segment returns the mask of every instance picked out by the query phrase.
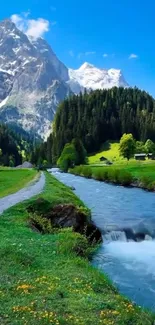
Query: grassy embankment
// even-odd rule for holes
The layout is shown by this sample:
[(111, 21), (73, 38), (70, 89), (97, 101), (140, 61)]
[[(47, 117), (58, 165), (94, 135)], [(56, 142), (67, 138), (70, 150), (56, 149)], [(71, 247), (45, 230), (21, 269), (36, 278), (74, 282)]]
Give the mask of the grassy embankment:
[[(120, 295), (105, 276), (91, 266), (88, 261), (87, 256), (90, 250), (86, 238), (67, 229), (58, 231), (54, 234), (48, 234), (42, 235), (39, 233), (31, 230), (28, 223), (29, 215), (27, 211), (27, 207), (35, 203), (36, 197), (26, 202), (8, 210), (0, 218), (0, 255), (1, 259), (0, 268), (0, 325), (10, 325), (43, 325), (48, 324), (59, 325), (97, 325), (101, 324), (110, 325), (127, 325), (131, 324), (142, 325), (152, 325), (154, 317), (149, 313), (136, 306)], [(78, 206), (83, 206), (82, 202), (77, 198), (71, 190), (59, 182), (50, 175), (46, 174), (46, 186), (44, 192), (39, 196), (48, 201), (47, 205), (55, 206), (60, 203), (72, 203)], [(78, 256), (77, 252), (82, 250), (78, 248), (83, 248), (85, 257)]]
[(37, 171), (33, 169), (23, 169), (13, 170), (4, 168), (0, 169), (0, 197), (3, 197), (16, 192), (25, 186), (32, 180), (34, 179), (37, 174)]
[[(76, 175), (84, 176), (89, 178), (93, 178), (100, 181), (104, 181), (127, 186), (132, 185), (146, 189), (151, 190), (155, 190), (155, 162), (150, 160), (142, 161), (136, 161), (132, 158), (129, 162), (125, 159), (119, 156), (119, 143), (111, 143), (107, 149), (93, 156), (89, 157), (89, 166), (79, 166), (69, 171)], [(103, 156), (114, 163), (109, 167), (105, 166), (105, 162), (100, 162), (99, 158)]]

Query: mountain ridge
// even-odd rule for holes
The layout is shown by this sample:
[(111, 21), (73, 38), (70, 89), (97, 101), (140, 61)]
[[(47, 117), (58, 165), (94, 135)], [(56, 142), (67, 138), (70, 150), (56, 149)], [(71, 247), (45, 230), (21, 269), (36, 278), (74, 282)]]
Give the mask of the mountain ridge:
[(84, 63), (78, 70), (69, 69), (59, 60), (49, 44), (42, 38), (34, 39), (29, 37), (17, 28), (15, 24), (9, 19), (0, 22), (0, 120), (6, 123), (16, 123), (27, 131), (33, 131), (43, 137), (48, 135), (51, 129), (51, 123), (54, 117), (57, 107), (62, 100), (73, 93), (78, 94), (84, 90), (110, 88), (114, 86), (128, 86), (120, 70), (109, 69), (111, 70), (100, 69), (88, 63)]

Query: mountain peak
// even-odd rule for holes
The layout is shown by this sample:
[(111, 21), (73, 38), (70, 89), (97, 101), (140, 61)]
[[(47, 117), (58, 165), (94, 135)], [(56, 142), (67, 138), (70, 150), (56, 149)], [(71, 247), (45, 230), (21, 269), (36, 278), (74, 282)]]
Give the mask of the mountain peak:
[(71, 88), (73, 82), (73, 89), (75, 89), (75, 83), (80, 85), (83, 89), (85, 88), (89, 90), (92, 89), (92, 90), (101, 89), (106, 89), (114, 87), (128, 87), (128, 85), (124, 78), (122, 73), (121, 70), (115, 69), (111, 69), (107, 70), (102, 68), (102, 69), (98, 68), (93, 65), (86, 62), (78, 69), (76, 70), (69, 69), (70, 83)]
[(16, 28), (15, 22), (14, 24), (10, 18), (7, 18), (5, 19), (0, 22), (0, 26), (2, 26), (6, 29), (8, 30), (12, 30)]
[(84, 70), (94, 68), (94, 65), (91, 64), (87, 62), (86, 62), (83, 64), (82, 65), (79, 69), (80, 70)]

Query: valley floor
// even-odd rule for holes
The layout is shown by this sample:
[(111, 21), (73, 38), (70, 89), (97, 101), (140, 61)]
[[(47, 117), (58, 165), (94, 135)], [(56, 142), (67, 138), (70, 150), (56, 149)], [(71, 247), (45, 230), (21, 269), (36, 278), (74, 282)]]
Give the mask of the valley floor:
[[(97, 325), (101, 324), (110, 325), (152, 325), (155, 317), (141, 308), (135, 305), (119, 294), (104, 274), (91, 266), (87, 257), (90, 252), (90, 247), (86, 239), (79, 234), (75, 233), (68, 229), (56, 231), (51, 234), (42, 235), (38, 232), (32, 230), (30, 226), (30, 213), (27, 209), (30, 205), (34, 207), (37, 203), (35, 197), (6, 211), (0, 218), (0, 256), (1, 260), (0, 267), (0, 324), (3, 325), (40, 325), (50, 324), (57, 325)], [(44, 199), (44, 213), (49, 208), (58, 204), (71, 203), (84, 208), (84, 204), (79, 200), (69, 188), (59, 182), (52, 176), (46, 173), (46, 185), (44, 191), (38, 198)], [(83, 250), (83, 257), (77, 254)]]
[[(84, 176), (89, 178), (93, 178), (97, 180), (102, 181), (110, 182), (116, 184), (125, 185), (129, 186), (130, 185), (153, 191), (155, 190), (155, 160), (146, 159), (145, 161), (137, 161), (134, 159), (127, 160), (120, 156), (119, 151), (119, 143), (115, 142), (107, 142), (103, 146), (103, 150), (91, 156), (89, 156), (88, 161), (89, 165), (85, 166), (78, 166), (69, 171), (76, 175)], [(113, 163), (111, 165), (106, 165), (105, 161), (100, 161), (101, 157), (103, 157)]]
[(0, 198), (11, 194), (16, 192), (27, 185), (28, 183), (34, 179), (37, 174), (37, 171), (33, 169), (15, 169), (1, 168), (0, 171)]

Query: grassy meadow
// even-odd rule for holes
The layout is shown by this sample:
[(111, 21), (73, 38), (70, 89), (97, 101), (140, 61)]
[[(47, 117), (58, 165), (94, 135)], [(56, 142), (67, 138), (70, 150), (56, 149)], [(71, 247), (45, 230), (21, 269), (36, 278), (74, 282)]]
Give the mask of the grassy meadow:
[(37, 171), (33, 169), (20, 169), (14, 170), (16, 169), (11, 169), (3, 168), (5, 169), (0, 169), (0, 197), (3, 197), (16, 192), (25, 186), (32, 180), (33, 180), (36, 175), (37, 175)]
[[(0, 325), (45, 325), (49, 324), (56, 325), (126, 325), (134, 324), (139, 325), (152, 325), (155, 318), (152, 314), (133, 304), (119, 293), (104, 274), (90, 265), (88, 258), (90, 252), (90, 248), (85, 237), (66, 229), (57, 231), (51, 235), (47, 234), (43, 235), (38, 232), (32, 230), (29, 223), (30, 216), (27, 208), (30, 204), (35, 206), (36, 198), (33, 198), (6, 211), (0, 218), (0, 255), (1, 259), (0, 268)], [(69, 188), (59, 182), (52, 176), (46, 173), (46, 185), (44, 191), (39, 197), (45, 200), (44, 212), (48, 208), (60, 203), (73, 203), (74, 205), (84, 207), (84, 205), (74, 194)], [(77, 253), (83, 250), (83, 257)]]
[[(93, 155), (88, 158), (89, 165), (85, 166), (78, 166), (70, 170), (71, 173), (89, 178), (93, 178), (100, 181), (104, 181), (127, 186), (131, 185), (143, 188), (149, 190), (155, 190), (155, 161), (147, 159), (144, 161), (137, 161), (134, 159), (130, 159), (129, 162), (125, 159), (119, 155), (119, 143), (106, 142), (103, 147), (103, 152), (102, 150), (98, 153)], [(100, 163), (100, 157), (104, 156), (106, 158), (113, 163), (111, 166), (106, 166), (104, 161)]]
[(125, 161), (125, 159), (119, 155), (119, 143), (115, 142), (109, 142), (107, 141), (103, 146), (101, 150), (97, 153), (93, 155), (88, 157), (89, 164), (103, 164), (103, 162), (100, 162), (100, 157), (102, 157), (102, 156), (113, 162), (120, 163)]

